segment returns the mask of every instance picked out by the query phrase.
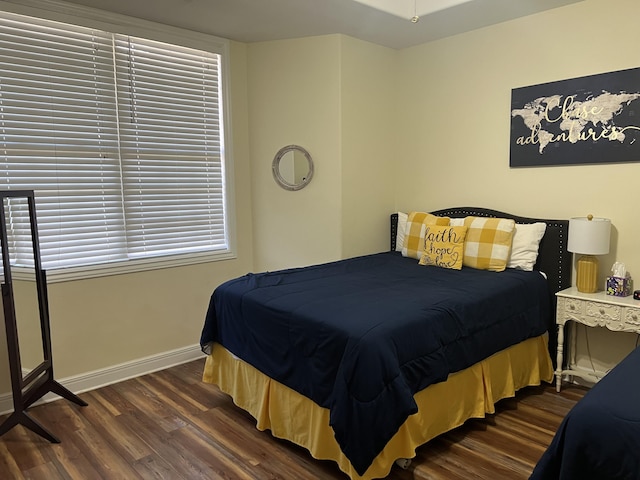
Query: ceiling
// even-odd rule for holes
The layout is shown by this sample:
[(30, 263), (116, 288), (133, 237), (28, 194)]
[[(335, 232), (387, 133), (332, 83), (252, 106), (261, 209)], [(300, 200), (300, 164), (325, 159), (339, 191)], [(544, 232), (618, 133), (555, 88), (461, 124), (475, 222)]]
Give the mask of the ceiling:
[[(582, 0), (298, 0), (67, 0), (67, 2), (87, 6), (222, 37), (246, 43), (339, 33), (395, 49), (401, 49), (528, 15), (574, 3)], [(414, 14), (414, 8), (420, 19), (416, 24), (409, 20)]]
[(404, 19), (410, 19), (415, 23), (419, 20), (420, 16), (425, 16), (428, 14), (474, 0), (353, 0), (358, 2)]

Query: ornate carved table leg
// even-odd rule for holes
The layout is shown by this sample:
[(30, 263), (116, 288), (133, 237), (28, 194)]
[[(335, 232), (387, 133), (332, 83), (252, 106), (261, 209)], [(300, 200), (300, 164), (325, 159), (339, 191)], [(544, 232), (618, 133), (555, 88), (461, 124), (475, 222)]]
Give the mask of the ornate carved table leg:
[(564, 347), (564, 332), (565, 322), (557, 324), (557, 356), (556, 379), (556, 391), (560, 393), (562, 378), (563, 353)]

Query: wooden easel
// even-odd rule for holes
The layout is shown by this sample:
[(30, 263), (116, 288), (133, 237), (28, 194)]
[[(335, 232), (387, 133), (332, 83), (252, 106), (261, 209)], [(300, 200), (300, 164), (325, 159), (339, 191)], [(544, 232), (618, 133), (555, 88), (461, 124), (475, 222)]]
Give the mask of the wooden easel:
[[(4, 281), (1, 286), (3, 302), (13, 399), (14, 411), (0, 426), (0, 437), (19, 423), (53, 443), (60, 443), (59, 439), (28, 414), (27, 409), (46, 394), (52, 392), (81, 406), (86, 406), (87, 403), (54, 380), (47, 292), (45, 271), (41, 267), (41, 263), (37, 230), (34, 192), (29, 190), (0, 191), (1, 204), (0, 209), (0, 236), (4, 275)], [(5, 202), (10, 198), (26, 198), (28, 205), (30, 226), (41, 332), (43, 355), (44, 360), (23, 378), (11, 270), (7, 232), (7, 221), (5, 211)]]

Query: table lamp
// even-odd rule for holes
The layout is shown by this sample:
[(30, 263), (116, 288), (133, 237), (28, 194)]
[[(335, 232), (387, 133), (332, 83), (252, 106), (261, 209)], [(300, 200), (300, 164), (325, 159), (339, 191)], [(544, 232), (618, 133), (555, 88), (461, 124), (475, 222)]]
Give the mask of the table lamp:
[(568, 245), (567, 249), (571, 252), (582, 255), (577, 262), (577, 278), (576, 285), (579, 292), (588, 293), (593, 293), (597, 291), (598, 261), (594, 255), (603, 255), (609, 253), (611, 220), (604, 218), (594, 218), (592, 214), (585, 217), (574, 217), (569, 220)]

